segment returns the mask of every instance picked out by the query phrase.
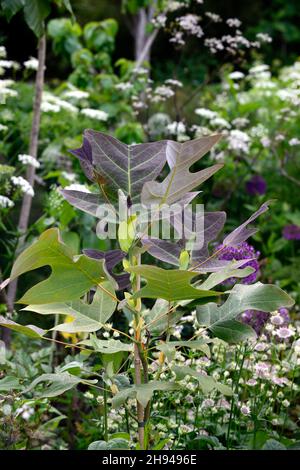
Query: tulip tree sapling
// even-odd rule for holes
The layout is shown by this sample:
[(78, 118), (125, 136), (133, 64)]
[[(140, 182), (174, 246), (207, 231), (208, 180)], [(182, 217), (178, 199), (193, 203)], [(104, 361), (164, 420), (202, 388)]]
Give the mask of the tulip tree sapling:
[[(224, 212), (187, 213), (194, 223), (198, 220), (201, 233), (193, 233), (193, 223), (188, 230), (188, 243), (184, 236), (169, 241), (150, 234), (139, 225), (141, 214), (134, 212), (135, 203), (141, 203), (144, 208), (156, 209), (155, 222), (160, 221), (162, 206), (176, 204), (183, 209), (200, 193), (193, 191), (223, 166), (218, 164), (191, 173), (191, 166), (200, 160), (219, 140), (219, 134), (182, 143), (167, 140), (163, 141), (129, 146), (108, 135), (91, 130), (86, 130), (82, 147), (71, 152), (79, 159), (83, 172), (99, 191), (91, 193), (62, 189), (63, 197), (77, 208), (97, 217), (100, 204), (108, 204), (112, 207), (120, 196), (126, 203), (127, 214), (123, 214), (117, 231), (120, 248), (105, 252), (90, 248), (78, 255), (64, 244), (57, 228), (49, 229), (16, 259), (10, 278), (11, 282), (22, 274), (43, 266), (50, 266), (51, 274), (47, 279), (30, 288), (18, 302), (27, 305), (22, 309), (44, 315), (56, 315), (61, 321), (56, 322), (53, 330), (65, 333), (85, 333), (85, 338), (75, 345), (91, 354), (100, 354), (104, 368), (103, 381), (106, 390), (110, 387), (112, 407), (117, 408), (124, 406), (128, 412), (127, 400), (136, 400), (136, 412), (129, 415), (138, 424), (138, 449), (149, 449), (149, 431), (151, 424), (151, 402), (156, 393), (168, 393), (185, 387), (185, 376), (194, 377), (204, 395), (214, 390), (229, 396), (232, 392), (228, 386), (217, 382), (214, 378), (202, 374), (191, 366), (173, 366), (171, 359), (178, 348), (197, 349), (207, 356), (216, 337), (230, 343), (251, 340), (256, 334), (251, 327), (238, 321), (239, 315), (248, 309), (268, 312), (293, 305), (293, 300), (278, 287), (257, 282), (251, 285), (235, 284), (230, 292), (218, 288), (226, 279), (250, 276), (252, 268), (243, 266), (248, 260), (223, 260), (219, 255), (222, 248), (209, 252), (211, 242), (216, 240), (224, 225), (226, 217)], [(70, 371), (41, 375), (22, 393), (35, 393), (44, 397), (54, 397), (82, 383), (92, 387), (97, 386), (98, 379), (75, 375)], [(186, 341), (175, 341), (171, 330), (182, 317), (182, 308), (192, 303), (197, 305), (197, 322), (209, 333)], [(268, 203), (264, 203), (251, 217), (222, 240), (222, 247), (237, 246), (257, 231), (247, 226), (268, 209)], [(133, 325), (133, 334), (117, 331), (121, 339), (107, 339), (101, 334), (112, 315), (123, 310)], [(0, 325), (35, 338), (48, 338), (48, 332), (31, 325), (23, 326), (0, 316)], [(109, 441), (96, 441), (89, 447), (95, 449), (122, 448), (127, 445), (122, 438)], [(158, 356), (158, 366), (154, 375), (149, 374), (149, 362), (155, 352)], [(170, 221), (174, 231), (179, 229), (181, 213), (175, 211)], [(194, 236), (202, 236), (202, 245), (190, 243)], [(162, 379), (167, 368), (172, 370), (172, 379)], [(132, 367), (122, 368), (124, 360), (131, 361)], [(153, 264), (143, 264), (144, 257), (153, 260)], [(64, 316), (72, 317), (72, 322), (63, 322)]]

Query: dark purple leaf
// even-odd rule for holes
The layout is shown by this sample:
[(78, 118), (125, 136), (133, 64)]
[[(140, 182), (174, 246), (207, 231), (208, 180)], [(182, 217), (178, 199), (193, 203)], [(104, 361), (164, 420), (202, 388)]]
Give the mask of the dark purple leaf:
[(105, 202), (102, 197), (98, 194), (79, 191), (73, 190), (60, 189), (59, 191), (62, 196), (72, 205), (77, 208), (91, 215), (96, 216), (98, 210), (101, 203)]
[(106, 268), (110, 275), (116, 280), (118, 284), (119, 290), (125, 289), (130, 283), (130, 275), (127, 273), (116, 274), (112, 272), (114, 268), (126, 255), (123, 251), (119, 250), (102, 251), (94, 249), (83, 249), (83, 253), (90, 258), (95, 259), (105, 259)]
[(145, 182), (153, 180), (159, 175), (166, 162), (166, 149), (168, 141), (163, 141), (134, 145), (126, 145), (115, 138), (106, 134), (88, 129), (84, 133), (84, 141), (82, 147), (71, 152), (78, 157), (88, 178), (97, 181), (100, 176), (103, 184), (108, 186), (111, 192), (116, 194), (120, 188), (126, 196), (130, 196), (131, 200), (134, 201), (139, 198)]
[(241, 225), (228, 235), (224, 239), (222, 244), (225, 246), (235, 246), (247, 240), (247, 239), (259, 230), (255, 228), (246, 228), (252, 222), (259, 216), (265, 212), (269, 209), (269, 205), (271, 201), (268, 201), (263, 204), (256, 212)]

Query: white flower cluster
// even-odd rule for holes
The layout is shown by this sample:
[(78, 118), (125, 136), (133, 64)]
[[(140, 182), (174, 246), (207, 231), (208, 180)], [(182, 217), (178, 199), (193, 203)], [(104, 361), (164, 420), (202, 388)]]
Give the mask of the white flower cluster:
[(229, 78), (233, 80), (240, 80), (244, 78), (245, 77), (244, 73), (243, 73), (239, 71), (235, 71), (229, 74)]
[(153, 24), (155, 28), (164, 28), (166, 26), (167, 18), (166, 14), (162, 13), (158, 15), (152, 20), (152, 24)]
[(260, 33), (262, 32), (256, 34), (256, 36), (257, 40), (262, 43), (271, 43), (272, 41), (272, 40), (271, 36), (266, 33)]
[[(5, 104), (6, 100), (6, 98), (11, 97), (15, 97), (18, 95), (17, 91), (10, 88), (14, 83), (14, 81), (9, 79), (3, 79), (5, 80), (0, 80), (0, 104)], [(0, 73), (1, 75), (1, 70)]]
[(12, 184), (17, 187), (19, 187), (22, 193), (25, 194), (26, 194), (32, 197), (34, 196), (34, 191), (32, 187), (26, 179), (25, 179), (21, 176), (15, 177), (17, 176), (12, 176), (11, 179)]
[(229, 149), (236, 151), (241, 151), (247, 154), (249, 150), (249, 146), (250, 138), (248, 134), (244, 132), (237, 129), (234, 129), (229, 132), (228, 139), (228, 145)]
[(109, 116), (105, 111), (89, 108), (85, 108), (81, 110), (81, 113), (85, 116), (89, 118), (101, 121), (107, 121), (109, 117)]
[(222, 20), (221, 16), (215, 13), (207, 11), (206, 13), (205, 11), (205, 14), (211, 21), (215, 23), (222, 22)]
[(74, 88), (74, 89), (64, 92), (63, 96), (66, 98), (69, 98), (78, 100), (85, 99), (89, 97), (89, 92), (77, 89), (78, 88)]
[(73, 113), (77, 113), (78, 112), (78, 108), (73, 105), (65, 100), (62, 99), (48, 92), (43, 93), (41, 109), (44, 112), (52, 112), (57, 113), (63, 110)]
[(19, 414), (27, 422), (34, 413), (34, 408), (30, 406), (31, 405), (25, 403), (25, 404), (18, 408), (17, 407), (16, 413), (17, 417)]
[(129, 82), (121, 82), (117, 84), (116, 83), (115, 87), (117, 90), (126, 91), (131, 90), (133, 88), (133, 84)]
[(0, 196), (0, 208), (10, 208), (14, 206), (14, 202), (9, 199), (8, 197), (1, 195)]
[(238, 18), (228, 18), (226, 21), (227, 25), (230, 27), (234, 28), (238, 28), (240, 27), (242, 23), (241, 22)]
[(39, 168), (40, 166), (40, 164), (37, 159), (33, 157), (30, 155), (25, 154), (22, 154), (18, 155), (18, 160), (24, 165), (30, 165), (34, 167), (35, 168)]
[(6, 48), (4, 46), (0, 46), (0, 59), (6, 58), (7, 53), (6, 52)]
[[(2, 59), (0, 61), (0, 74), (3, 73), (3, 69), (11, 69), (18, 70), (20, 67), (18, 63), (14, 61), (10, 60)], [(2, 72), (1, 70), (2, 68)]]
[(156, 88), (154, 91), (153, 101), (156, 102), (164, 101), (174, 96), (174, 92), (171, 88), (166, 85), (162, 85), (157, 87)]
[(69, 185), (64, 188), (64, 189), (69, 190), (80, 191), (86, 193), (90, 193), (90, 191), (86, 186), (79, 184), (75, 183), (70, 185)]
[(214, 118), (217, 117), (217, 113), (208, 109), (204, 108), (197, 108), (196, 110), (195, 108), (195, 113), (201, 117), (205, 118), (209, 120)]
[(37, 58), (31, 57), (28, 60), (23, 63), (24, 67), (29, 70), (37, 71), (38, 69), (39, 62)]
[(180, 28), (187, 33), (196, 37), (201, 38), (204, 34), (202, 27), (198, 24), (200, 19), (197, 15), (188, 13), (190, 14), (185, 15), (178, 18), (177, 22)]
[(185, 142), (183, 141), (189, 140), (189, 136), (186, 133), (186, 127), (184, 123), (183, 122), (179, 122), (175, 121), (170, 123), (167, 125), (167, 131), (172, 135), (176, 136), (178, 141), (181, 142)]

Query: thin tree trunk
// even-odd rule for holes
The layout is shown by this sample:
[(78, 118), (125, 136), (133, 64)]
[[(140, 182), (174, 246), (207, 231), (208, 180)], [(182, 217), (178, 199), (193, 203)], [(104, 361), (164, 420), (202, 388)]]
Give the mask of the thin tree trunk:
[(147, 26), (153, 18), (155, 10), (155, 6), (151, 6), (147, 8), (149, 9), (143, 8), (139, 9), (135, 19), (134, 38), (134, 50), (136, 65), (139, 68), (145, 60), (150, 63), (151, 57), (151, 51), (152, 45), (159, 31), (156, 28), (150, 35), (147, 31)]
[[(39, 64), (36, 76), (35, 87), (35, 93), (33, 111), (33, 117), (30, 137), (29, 154), (35, 158), (37, 158), (38, 152), (38, 144), (40, 125), (41, 105), (44, 80), (45, 59), (46, 53), (46, 36), (44, 35), (39, 39), (38, 46), (38, 60)], [(25, 241), (26, 233), (28, 228), (29, 220), (32, 204), (32, 195), (24, 194), (20, 211), (18, 224), (19, 238), (16, 251), (16, 255), (21, 251)], [(7, 302), (8, 312), (13, 313), (17, 290), (17, 280), (13, 280), (9, 285), (7, 293)], [(26, 173), (26, 178), (32, 187), (34, 186), (35, 176), (35, 167), (28, 165)], [(9, 346), (10, 340), (10, 330), (4, 328), (3, 339), (8, 347)]]

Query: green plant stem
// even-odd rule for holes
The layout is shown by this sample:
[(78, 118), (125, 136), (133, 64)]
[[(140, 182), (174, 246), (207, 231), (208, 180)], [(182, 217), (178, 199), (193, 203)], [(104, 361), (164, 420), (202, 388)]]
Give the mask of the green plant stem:
[(103, 391), (104, 409), (104, 438), (107, 443), (108, 441), (108, 418), (107, 401), (107, 391), (104, 387)]
[(236, 381), (231, 402), (230, 416), (229, 419), (227, 434), (227, 445), (226, 443), (227, 450), (229, 450), (230, 442), (230, 435), (233, 415), (234, 403), (234, 396), (238, 391), (239, 382), (241, 375), (245, 358), (246, 354), (246, 346), (245, 346), (242, 358), (238, 372), (237, 380)]
[[(135, 332), (134, 334), (135, 338), (134, 349), (134, 367), (135, 385), (141, 385), (142, 381), (142, 376), (141, 372), (143, 355), (142, 350), (142, 346), (140, 341), (141, 329), (141, 318), (140, 314), (141, 306), (141, 302), (138, 298), (136, 307), (134, 313), (134, 328)], [(141, 449), (145, 449), (145, 444), (144, 440), (145, 434), (144, 408), (137, 399), (137, 410), (138, 432), (138, 438)], [(135, 274), (132, 284), (132, 289), (134, 293), (140, 290), (140, 276)], [(134, 258), (130, 253), (130, 262), (132, 266), (134, 263)], [(137, 264), (141, 263), (140, 262), (140, 255), (137, 260)]]

